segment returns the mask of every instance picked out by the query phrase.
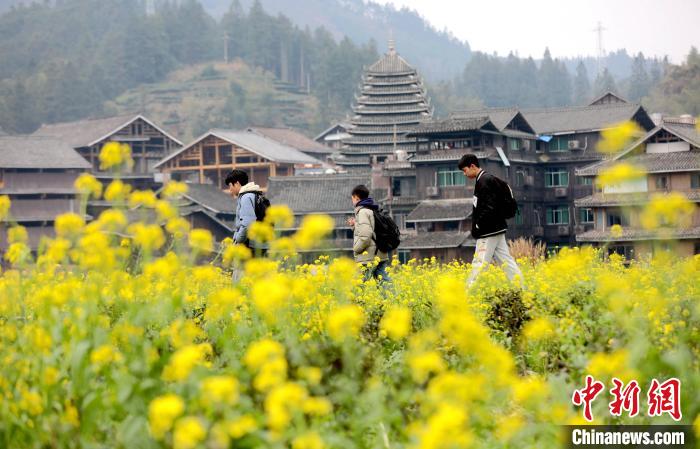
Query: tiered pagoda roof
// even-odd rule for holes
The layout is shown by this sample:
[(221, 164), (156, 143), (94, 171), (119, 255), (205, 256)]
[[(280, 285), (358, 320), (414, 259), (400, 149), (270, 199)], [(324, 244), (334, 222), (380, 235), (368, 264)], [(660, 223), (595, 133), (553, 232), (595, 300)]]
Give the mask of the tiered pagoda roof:
[(349, 122), (354, 126), (348, 131), (350, 138), (344, 140), (344, 147), (341, 151), (346, 166), (349, 161), (360, 161), (356, 156), (379, 155), (390, 155), (396, 150), (413, 151), (415, 147), (415, 140), (405, 138), (406, 133), (410, 132), (419, 124), (431, 118), (433, 111), (421, 78), (415, 69), (410, 65), (396, 52), (393, 42), (389, 42), (389, 51), (379, 60), (365, 69), (359, 95), (356, 96), (356, 103), (353, 108), (354, 115)]

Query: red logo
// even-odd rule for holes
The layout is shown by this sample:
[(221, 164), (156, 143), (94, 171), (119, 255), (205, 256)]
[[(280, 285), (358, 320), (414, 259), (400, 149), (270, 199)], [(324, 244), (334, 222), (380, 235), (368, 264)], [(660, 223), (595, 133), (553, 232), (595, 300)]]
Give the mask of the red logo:
[(594, 380), (593, 376), (587, 374), (586, 379), (586, 385), (583, 389), (574, 391), (572, 398), (573, 404), (577, 406), (584, 405), (584, 416), (587, 421), (592, 421), (593, 419), (591, 408), (591, 404), (599, 394), (606, 388), (602, 382)]
[(672, 378), (659, 385), (658, 379), (653, 379), (648, 393), (648, 416), (660, 416), (664, 413), (668, 413), (675, 421), (679, 421), (682, 417), (680, 402), (680, 395), (681, 381), (676, 378)]
[[(681, 391), (681, 381), (675, 377), (661, 383), (656, 379), (652, 379), (647, 395), (648, 405), (647, 416), (661, 416), (666, 412), (676, 421), (680, 421), (682, 417), (680, 401)], [(631, 418), (639, 414), (640, 402), (639, 398), (641, 390), (639, 383), (635, 380), (631, 380), (626, 386), (619, 378), (612, 378), (613, 387), (609, 391), (613, 399), (609, 404), (609, 411), (612, 416), (621, 416), (626, 411)], [(587, 375), (584, 388), (573, 391), (572, 402), (575, 406), (583, 406), (583, 416), (588, 422), (593, 421), (592, 403), (605, 388), (603, 383), (594, 379), (592, 375)]]

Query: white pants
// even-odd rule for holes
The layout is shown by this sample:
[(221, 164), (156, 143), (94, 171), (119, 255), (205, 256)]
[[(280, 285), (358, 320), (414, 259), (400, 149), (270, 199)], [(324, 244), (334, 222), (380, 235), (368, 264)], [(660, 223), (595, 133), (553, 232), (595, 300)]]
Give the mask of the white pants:
[(507, 276), (511, 281), (518, 276), (518, 281), (521, 286), (523, 281), (521, 272), (516, 262), (509, 252), (509, 248), (505, 236), (505, 232), (495, 235), (477, 239), (475, 251), (472, 263), (472, 271), (468, 281), (468, 286), (471, 286), (482, 269), (483, 269), (493, 260), (499, 265), (503, 265)]

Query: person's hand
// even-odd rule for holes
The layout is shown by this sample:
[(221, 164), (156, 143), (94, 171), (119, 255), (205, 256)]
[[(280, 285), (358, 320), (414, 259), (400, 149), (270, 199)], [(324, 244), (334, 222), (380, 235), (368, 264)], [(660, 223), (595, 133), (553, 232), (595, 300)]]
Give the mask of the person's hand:
[(354, 217), (350, 217), (348, 219), (347, 217), (346, 223), (349, 225), (347, 226), (354, 227), (355, 225), (355, 219)]

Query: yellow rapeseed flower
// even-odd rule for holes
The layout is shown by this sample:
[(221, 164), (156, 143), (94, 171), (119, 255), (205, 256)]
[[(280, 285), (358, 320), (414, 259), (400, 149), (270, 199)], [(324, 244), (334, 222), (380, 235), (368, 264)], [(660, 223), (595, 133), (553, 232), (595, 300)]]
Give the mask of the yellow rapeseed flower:
[(208, 365), (207, 360), (212, 354), (212, 347), (206, 342), (201, 344), (184, 346), (175, 352), (171, 357), (167, 365), (163, 368), (162, 378), (167, 381), (180, 381), (185, 380), (196, 366)]
[(111, 182), (107, 187), (105, 191), (104, 196), (105, 200), (112, 202), (121, 202), (125, 201), (129, 194), (131, 190), (131, 186), (118, 179)]
[(143, 191), (135, 191), (131, 193), (129, 197), (128, 204), (130, 208), (143, 207), (152, 208), (156, 206), (157, 200), (155, 193), (149, 190)]
[(164, 435), (172, 428), (173, 422), (185, 411), (185, 405), (183, 400), (178, 396), (174, 394), (167, 394), (156, 398), (149, 404), (149, 412), (148, 410), (150, 433), (158, 440), (163, 439)]
[(226, 429), (230, 437), (237, 439), (242, 437), (256, 430), (258, 426), (255, 418), (250, 415), (244, 415), (244, 416), (226, 423)]
[(618, 224), (614, 224), (614, 225), (610, 227), (610, 233), (613, 238), (618, 238), (622, 236), (624, 230), (622, 226)]
[(107, 344), (100, 346), (92, 351), (90, 355), (90, 362), (98, 369), (108, 364), (122, 360), (123, 358), (119, 352), (114, 346)]
[(177, 181), (169, 181), (165, 186), (162, 191), (162, 196), (169, 199), (173, 198), (177, 198), (185, 195), (188, 191), (188, 187), (186, 183)]
[(630, 182), (640, 181), (645, 178), (646, 174), (643, 169), (634, 165), (625, 162), (621, 162), (603, 170), (596, 176), (596, 184), (600, 187), (611, 187)]
[(16, 225), (9, 228), (7, 232), (7, 241), (10, 243), (24, 243), (24, 244), (28, 243), (28, 234), (26, 228), (20, 225)]
[(410, 333), (412, 321), (411, 312), (409, 308), (401, 306), (395, 306), (387, 310), (380, 323), (380, 327), (392, 340), (401, 340)]
[(198, 229), (200, 228), (191, 230), (189, 235), (188, 242), (190, 247), (195, 253), (202, 254), (206, 254), (212, 252), (214, 248), (214, 241), (211, 232), (205, 229)]
[(294, 234), (293, 238), (298, 247), (302, 249), (310, 249), (316, 246), (331, 233), (334, 227), (334, 221), (329, 215), (314, 214), (312, 215), (308, 215), (303, 218), (300, 229)]
[(238, 386), (238, 382), (233, 376), (220, 375), (222, 376), (211, 376), (204, 379), (201, 384), (202, 396), (202, 401), (208, 405), (220, 404), (233, 405), (237, 402), (239, 397)]
[(632, 140), (637, 138), (643, 134), (643, 130), (634, 121), (623, 121), (615, 124), (601, 132), (601, 139), (597, 146), (598, 151), (606, 153), (614, 153), (623, 150)]
[(74, 213), (64, 213), (64, 214), (57, 216), (54, 223), (56, 234), (60, 237), (74, 237), (81, 233), (85, 225), (83, 217)]
[(640, 216), (642, 226), (646, 229), (651, 230), (660, 227), (684, 228), (691, 226), (696, 206), (690, 201), (680, 192), (671, 192), (667, 194), (654, 194)]
[(542, 317), (538, 317), (526, 324), (523, 330), (523, 335), (526, 340), (533, 341), (537, 341), (544, 340), (553, 336), (554, 334), (554, 327), (549, 319)]
[(275, 236), (274, 229), (271, 225), (266, 222), (255, 221), (251, 225), (248, 231), (247, 237), (251, 240), (257, 242), (269, 242), (273, 240)]
[(347, 338), (353, 338), (357, 337), (365, 321), (363, 309), (356, 305), (343, 305), (331, 312), (327, 321), (327, 332), (330, 337), (337, 342), (341, 342)]
[(119, 169), (125, 167), (131, 168), (133, 165), (133, 161), (131, 157), (131, 149), (129, 145), (124, 143), (115, 142), (111, 141), (104, 144), (99, 154), (100, 166), (100, 170)]
[(165, 237), (160, 226), (153, 224), (146, 225), (142, 223), (134, 223), (128, 227), (128, 232), (133, 235), (133, 241), (142, 248), (147, 251), (152, 251), (161, 248), (165, 243)]
[(8, 196), (6, 195), (0, 195), (0, 221), (4, 220), (8, 217), (11, 204), (11, 202)]
[(266, 211), (265, 219), (264, 221), (276, 227), (285, 228), (289, 228), (293, 226), (294, 222), (294, 217), (291, 211), (288, 206), (284, 205), (271, 205)]
[(83, 195), (90, 197), (94, 199), (99, 199), (102, 193), (103, 188), (102, 184), (92, 175), (88, 173), (82, 173), (76, 180), (74, 183), (75, 188)]
[(422, 383), (427, 380), (431, 373), (440, 373), (446, 369), (446, 365), (440, 354), (435, 351), (426, 351), (424, 352), (409, 354), (407, 361), (409, 367), (410, 367), (412, 376), (415, 382)]
[(266, 338), (252, 343), (248, 348), (243, 359), (244, 363), (250, 370), (254, 372), (261, 368), (266, 363), (275, 359), (285, 357), (285, 351), (283, 346), (279, 343), (273, 340)]
[(307, 432), (296, 437), (292, 441), (292, 449), (324, 449), (325, 447), (324, 443), (322, 439), (318, 433), (314, 432)]
[(185, 236), (190, 230), (190, 224), (185, 218), (181, 217), (175, 217), (168, 220), (165, 227), (168, 233), (179, 239)]

